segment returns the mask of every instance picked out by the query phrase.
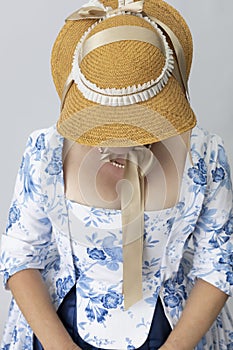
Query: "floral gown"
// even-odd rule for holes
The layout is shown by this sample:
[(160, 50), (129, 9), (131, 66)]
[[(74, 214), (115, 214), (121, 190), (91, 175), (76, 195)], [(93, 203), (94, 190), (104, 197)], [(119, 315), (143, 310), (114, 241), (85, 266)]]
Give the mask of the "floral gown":
[[(198, 127), (192, 129), (191, 148), (193, 165), (187, 155), (179, 201), (175, 207), (155, 212), (145, 212), (144, 256), (143, 261), (143, 300), (125, 312), (123, 308), (123, 297), (121, 293), (122, 273), (122, 263), (119, 212), (90, 208), (69, 202), (65, 197), (62, 164), (63, 139), (54, 126), (48, 129), (35, 131), (29, 138), (18, 174), (6, 231), (2, 236), (1, 249), (1, 269), (6, 287), (8, 278), (18, 271), (29, 268), (40, 269), (56, 310), (71, 289), (76, 283), (78, 305), (77, 312), (79, 329), (83, 338), (94, 346), (109, 349), (135, 349), (147, 338), (158, 295), (160, 297), (167, 318), (172, 328), (177, 323), (196, 278), (201, 278), (215, 286), (228, 295), (232, 295), (233, 277), (233, 235), (232, 192), (230, 171), (222, 140)], [(0, 350), (32, 350), (33, 333), (13, 299), (11, 305)], [(195, 349), (211, 350), (216, 349), (226, 350), (233, 349), (233, 322), (226, 304), (210, 329), (199, 343)], [(74, 220), (79, 220), (79, 225), (71, 226)], [(123, 325), (120, 333), (118, 324)], [(115, 332), (114, 325), (118, 326)]]

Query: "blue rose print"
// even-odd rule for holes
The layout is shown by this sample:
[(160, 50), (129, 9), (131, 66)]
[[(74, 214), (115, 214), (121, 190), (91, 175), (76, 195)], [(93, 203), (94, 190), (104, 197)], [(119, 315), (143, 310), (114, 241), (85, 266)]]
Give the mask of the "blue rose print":
[(60, 161), (52, 160), (48, 165), (48, 166), (45, 171), (50, 175), (59, 175), (61, 173), (62, 169), (62, 162)]
[(36, 141), (35, 146), (38, 151), (44, 150), (45, 148), (45, 136), (43, 133), (39, 135)]
[(184, 279), (184, 274), (182, 266), (182, 264), (178, 273), (175, 278), (167, 280), (164, 285), (165, 291), (164, 301), (165, 305), (173, 309), (174, 309), (178, 307), (178, 309), (181, 307), (183, 300), (187, 298), (187, 294), (185, 290), (185, 286), (183, 285)]
[(20, 209), (16, 206), (15, 202), (12, 207), (10, 209), (8, 219), (8, 223), (7, 230), (12, 227), (12, 225), (16, 223), (18, 220), (19, 222), (20, 216)]
[(122, 304), (123, 299), (122, 295), (117, 293), (114, 291), (109, 291), (107, 294), (102, 297), (102, 302), (104, 307), (108, 309), (115, 309), (119, 306), (118, 305)]
[(182, 300), (181, 296), (177, 293), (174, 293), (164, 297), (164, 299), (165, 305), (171, 307), (171, 308), (175, 308), (175, 307), (179, 306), (182, 301)]
[(198, 164), (197, 163), (198, 169), (202, 172), (200, 173), (207, 174), (207, 167), (203, 158), (200, 158)]
[(103, 250), (100, 250), (96, 248), (93, 249), (87, 248), (87, 252), (90, 258), (94, 260), (104, 260), (106, 259), (106, 255), (104, 254)]
[(70, 290), (73, 286), (73, 281), (71, 277), (71, 276), (68, 277), (63, 279), (59, 278), (56, 283), (57, 293), (57, 294), (59, 297), (59, 298), (63, 299), (65, 296)]
[(62, 148), (58, 147), (53, 150), (53, 154), (52, 159), (56, 161), (61, 161), (62, 157)]
[(197, 167), (193, 167), (188, 170), (188, 174), (191, 179), (193, 179), (193, 181), (195, 184), (203, 186), (207, 184), (207, 168), (205, 162), (203, 158), (200, 158), (198, 164), (197, 162)]
[(218, 182), (222, 181), (225, 177), (225, 172), (223, 168), (221, 167), (217, 168), (216, 169), (211, 171), (213, 180), (214, 182)]
[(50, 175), (54, 176), (59, 175), (62, 171), (63, 167), (62, 160), (62, 149), (59, 147), (53, 150), (52, 158), (45, 171)]
[(233, 342), (227, 345), (227, 350), (233, 350)]

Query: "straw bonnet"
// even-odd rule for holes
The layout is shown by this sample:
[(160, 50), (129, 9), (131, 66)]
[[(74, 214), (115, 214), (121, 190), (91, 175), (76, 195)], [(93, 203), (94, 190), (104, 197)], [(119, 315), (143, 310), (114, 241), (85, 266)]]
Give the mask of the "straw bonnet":
[(51, 62), (53, 79), (59, 96), (61, 100), (61, 112), (57, 125), (58, 130), (64, 137), (82, 144), (93, 146), (130, 146), (150, 144), (187, 131), (194, 127), (197, 121), (188, 101), (187, 81), (190, 71), (192, 59), (192, 39), (188, 26), (179, 12), (162, 0), (128, 1), (105, 0), (101, 2), (94, 0), (68, 17), (55, 42), (52, 52)]

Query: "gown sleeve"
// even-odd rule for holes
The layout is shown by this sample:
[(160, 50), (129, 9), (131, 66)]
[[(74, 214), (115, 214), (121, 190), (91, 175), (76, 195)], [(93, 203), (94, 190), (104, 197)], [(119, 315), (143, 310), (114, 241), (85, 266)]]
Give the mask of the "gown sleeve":
[(218, 136), (214, 135), (210, 142), (210, 149), (206, 158), (206, 163), (202, 162), (202, 174), (206, 174), (206, 187), (203, 205), (193, 235), (193, 244), (194, 254), (193, 267), (188, 275), (193, 280), (200, 278), (210, 283), (221, 290), (228, 295), (232, 295), (233, 287), (233, 231), (232, 186), (230, 168), (222, 140)]
[(3, 279), (5, 287), (7, 288), (7, 282), (10, 276), (21, 270), (33, 268), (38, 269), (43, 269), (46, 261), (46, 256), (48, 253), (51, 237), (51, 224), (43, 208), (44, 199), (41, 190), (41, 181), (40, 170), (41, 160), (43, 156), (43, 151), (45, 147), (44, 140), (44, 135), (35, 132), (29, 137), (19, 170), (17, 175), (13, 198), (9, 212), (6, 230), (1, 239), (0, 270), (4, 277)]

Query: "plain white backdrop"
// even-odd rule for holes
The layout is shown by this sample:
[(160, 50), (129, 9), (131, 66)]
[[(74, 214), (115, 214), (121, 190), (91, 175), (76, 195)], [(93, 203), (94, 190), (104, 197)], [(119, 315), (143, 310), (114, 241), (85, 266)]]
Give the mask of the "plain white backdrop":
[[(57, 34), (64, 22), (65, 17), (80, 7), (84, 3), (79, 0), (48, 0), (33, 1), (28, 0), (0, 2), (0, 80), (0, 97), (1, 119), (0, 155), (2, 160), (0, 188), (0, 231), (4, 231), (13, 190), (15, 179), (27, 138), (32, 130), (49, 126), (57, 121), (59, 113), (59, 101), (54, 88), (50, 72), (50, 55), (52, 46)], [(231, 166), (233, 162), (233, 86), (232, 82), (233, 74), (233, 50), (232, 43), (233, 23), (232, 19), (233, 7), (233, 0), (166, 0), (182, 13), (191, 28), (194, 42), (194, 58), (189, 85), (192, 105), (200, 125), (207, 129), (220, 135), (224, 140)], [(10, 293), (3, 290), (2, 283), (0, 289), (0, 340), (2, 336), (3, 326), (7, 316), (7, 311), (10, 298)], [(233, 304), (230, 300), (232, 310)]]

